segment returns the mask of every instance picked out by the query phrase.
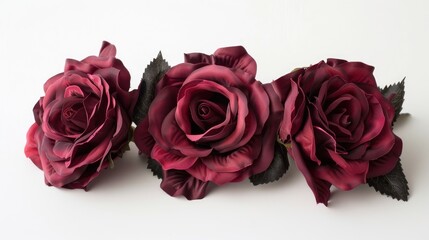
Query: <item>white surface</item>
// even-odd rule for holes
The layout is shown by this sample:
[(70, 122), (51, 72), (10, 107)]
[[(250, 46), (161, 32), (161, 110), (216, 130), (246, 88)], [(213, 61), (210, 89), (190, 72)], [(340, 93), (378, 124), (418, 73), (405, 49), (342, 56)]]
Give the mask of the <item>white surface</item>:
[[(0, 80), (1, 87), (0, 150), (0, 239), (340, 239), (428, 239), (427, 229), (429, 209), (429, 149), (427, 145), (429, 116), (428, 106), (429, 1), (257, 1), (77, 1), (2, 1), (0, 3)], [(380, 85), (395, 83), (407, 75), (404, 111), (413, 114), (396, 126), (396, 132), (404, 141), (403, 164), (409, 183), (411, 195), (408, 202), (400, 202), (380, 195), (366, 185), (349, 192), (334, 192), (328, 208), (316, 204), (312, 193), (296, 168), (292, 166), (287, 175), (274, 184), (254, 187), (247, 181), (216, 188), (204, 200), (192, 201), (170, 197), (159, 188), (160, 181), (154, 177), (137, 156), (137, 149), (133, 146), (123, 160), (116, 162), (116, 169), (105, 172), (92, 186), (90, 192), (63, 190), (45, 186), (42, 173), (24, 156), (25, 134), (33, 121), (32, 106), (43, 93), (43, 83), (51, 76), (62, 71), (65, 58), (79, 59), (98, 53), (102, 40), (107, 40), (116, 45), (119, 57), (131, 72), (133, 89), (137, 86), (145, 66), (160, 50), (172, 65), (182, 62), (184, 52), (199, 52), (211, 53), (219, 47), (243, 44), (258, 63), (258, 78), (266, 83), (298, 66), (305, 66), (332, 57), (363, 61), (376, 67), (375, 74)]]

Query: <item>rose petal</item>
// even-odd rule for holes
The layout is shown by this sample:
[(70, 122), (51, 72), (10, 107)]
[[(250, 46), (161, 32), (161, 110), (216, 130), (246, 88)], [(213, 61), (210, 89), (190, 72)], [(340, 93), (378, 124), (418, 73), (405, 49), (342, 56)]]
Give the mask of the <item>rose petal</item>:
[(359, 87), (363, 89), (366, 93), (377, 99), (380, 104), (381, 105), (388, 123), (391, 125), (393, 121), (395, 110), (391, 103), (383, 96), (377, 87), (370, 86), (365, 84), (360, 84)]
[(341, 126), (341, 125), (330, 122), (329, 124), (330, 130), (332, 130), (335, 134), (337, 137), (337, 139), (341, 139), (346, 138), (346, 139), (350, 138), (352, 134), (348, 129)]
[(46, 93), (50, 86), (54, 84), (58, 84), (58, 80), (59, 82), (62, 77), (63, 79), (64, 73), (60, 73), (56, 75), (55, 75), (47, 80), (44, 84), (43, 88), (45, 93)]
[(213, 82), (218, 84), (227, 88), (232, 87), (238, 87), (238, 88), (243, 86), (243, 84), (239, 77), (235, 73), (232, 69), (223, 66), (213, 65), (209, 65), (202, 67), (195, 70), (190, 74), (188, 75), (186, 79), (183, 83), (184, 86), (194, 81), (208, 80), (209, 82)]
[(313, 127), (309, 114), (310, 114), (308, 110), (307, 112), (307, 117), (303, 125), (301, 132), (297, 134), (295, 138), (295, 142), (300, 145), (303, 151), (307, 154), (308, 158), (320, 165), (321, 161), (317, 158), (316, 153), (316, 145)]
[(106, 122), (100, 125), (97, 129), (92, 132), (88, 133), (88, 135), (76, 140), (71, 158), (66, 162), (66, 166), (70, 168), (76, 168), (93, 163), (99, 161), (104, 160), (112, 147), (112, 138), (114, 133), (111, 129), (114, 127), (114, 123), (112, 119), (106, 119)]
[(85, 62), (72, 59), (66, 59), (66, 63), (64, 68), (64, 72), (71, 71), (79, 71), (85, 73), (93, 73), (97, 68), (98, 67)]
[(152, 149), (152, 151), (150, 155), (151, 157), (159, 162), (164, 170), (168, 170), (172, 169), (181, 170), (189, 169), (198, 159), (198, 157), (180, 156), (176, 154), (173, 154), (165, 150), (159, 145), (156, 143)]
[(402, 151), (402, 141), (399, 137), (395, 136), (395, 143), (393, 147), (389, 153), (375, 160), (369, 162), (369, 168), (367, 176), (367, 178), (371, 178), (385, 175), (391, 171), (393, 170), (399, 160), (399, 156), (401, 155)]
[(129, 142), (131, 121), (127, 116), (124, 109), (121, 107), (116, 106), (118, 107), (115, 108), (116, 112), (116, 122), (115, 131), (111, 140), (112, 142), (112, 151), (120, 150), (123, 146)]
[[(265, 84), (264, 87), (270, 99), (270, 115), (264, 127), (262, 138), (262, 148), (260, 153), (257, 159), (255, 159), (251, 167), (248, 168), (248, 174), (251, 176), (262, 172), (267, 170), (274, 158), (275, 144), (277, 140), (278, 127), (282, 117), (283, 113), (283, 106), (279, 98), (275, 92), (271, 84)], [(240, 176), (235, 179), (235, 181), (240, 181), (244, 179), (243, 177), (247, 176), (247, 172), (243, 172)]]
[(77, 70), (89, 73), (93, 73), (95, 70), (100, 69), (109, 68), (113, 66), (116, 60), (114, 57), (110, 57), (106, 56), (105, 57), (99, 56), (89, 56), (87, 57), (81, 61), (81, 64), (87, 64), (93, 67), (96, 67), (91, 71), (87, 71), (86, 69), (80, 68), (82, 65), (79, 66), (79, 68), (74, 68), (74, 70)]
[(365, 143), (356, 147), (351, 150), (348, 150), (348, 153), (344, 155), (345, 157), (346, 158), (352, 160), (361, 160), (366, 152), (369, 145), (369, 143)]
[[(241, 174), (236, 172), (231, 173), (227, 172), (216, 172), (210, 169), (202, 163), (198, 161), (190, 168), (185, 170), (194, 177), (202, 181), (207, 182), (209, 181), (214, 183), (217, 185), (221, 185), (232, 182), (240, 181), (242, 180), (241, 178), (237, 180), (238, 177), (241, 177)], [(248, 178), (250, 176), (249, 172), (246, 172), (245, 178)]]
[(157, 83), (156, 88), (156, 93), (157, 93), (162, 89), (166, 87), (174, 87), (174, 86), (178, 87), (182, 86), (183, 82), (188, 78), (188, 76), (196, 70), (207, 65), (208, 64), (199, 64), (183, 63), (175, 66), (168, 70), (163, 78)]
[(388, 153), (392, 148), (394, 146), (395, 140), (395, 136), (392, 131), (391, 126), (386, 123), (383, 129), (379, 135), (371, 141), (367, 150), (365, 154), (362, 158), (362, 159), (373, 160), (381, 157)]
[(57, 101), (53, 101), (51, 102), (45, 107), (44, 112), (43, 119), (41, 127), (45, 135), (50, 138), (55, 140), (62, 141), (67, 141), (68, 139), (65, 135), (64, 125), (61, 120), (62, 110), (62, 101), (58, 100)]
[(151, 157), (151, 152), (155, 142), (152, 136), (149, 132), (148, 129), (149, 125), (149, 121), (147, 117), (146, 117), (138, 124), (134, 132), (134, 141), (139, 150), (148, 156)]
[[(358, 175), (363, 174), (365, 177), (368, 170), (368, 162), (366, 161), (357, 161), (348, 159), (344, 159), (341, 155), (336, 152), (332, 150), (328, 149), (327, 151), (331, 159), (336, 163), (335, 168), (339, 168), (343, 169), (346, 173)], [(342, 181), (347, 181), (347, 179), (346, 179)], [(337, 184), (332, 183), (335, 185)]]
[(80, 87), (76, 85), (70, 85), (65, 88), (64, 94), (64, 98), (73, 97), (84, 97), (84, 93)]
[(176, 196), (183, 195), (189, 200), (201, 199), (205, 197), (206, 193), (206, 188), (209, 183), (200, 180), (194, 177), (185, 171), (175, 170), (169, 170), (167, 171), (163, 171), (163, 179), (161, 183), (161, 188), (167, 193), (171, 196)]
[(38, 147), (40, 143), (40, 131), (41, 131), (38, 124), (37, 123), (33, 123), (31, 127), (29, 129), (26, 136), (27, 140), (24, 150), (24, 152), (27, 158), (30, 158), (33, 163), (40, 169), (42, 169), (41, 161), (40, 159)]
[(43, 115), (44, 110), (42, 109), (41, 105), (43, 102), (43, 97), (41, 97), (36, 103), (33, 108), (33, 113), (35, 121), (38, 125), (42, 125)]
[(365, 126), (363, 121), (359, 122), (357, 126), (354, 130), (351, 136), (347, 139), (344, 138), (342, 139), (341, 140), (342, 143), (349, 143), (353, 144), (348, 148), (351, 149), (357, 147), (357, 145), (353, 143), (355, 143), (359, 142), (359, 141), (362, 137), (365, 130)]
[(161, 127), (161, 131), (162, 137), (164, 141), (163, 142), (169, 147), (165, 149), (174, 149), (186, 156), (191, 157), (203, 157), (207, 156), (212, 152), (212, 148), (202, 145), (195, 144), (190, 141), (189, 140), (184, 133), (177, 124), (175, 117), (175, 112), (173, 109), (164, 119)]
[(63, 162), (49, 161), (51, 160), (47, 158), (47, 154), (52, 155), (51, 148), (52, 150), (52, 141), (45, 137), (44, 137), (41, 144), (41, 151), (39, 151), (42, 168), (47, 182), (51, 185), (58, 187), (62, 187), (67, 184), (76, 180), (80, 177), (82, 173), (85, 169), (85, 167), (81, 168), (75, 168), (73, 169), (67, 168)]
[[(94, 95), (95, 94), (88, 94), (83, 101), (83, 105), (86, 117), (87, 117), (86, 121), (88, 126), (87, 125), (87, 129), (92, 129), (96, 126), (91, 126), (90, 124), (92, 123), (93, 125), (94, 121), (90, 121), (95, 118), (93, 117), (97, 114), (100, 114), (101, 109), (99, 109), (100, 103), (100, 99), (99, 97)], [(103, 114), (105, 114), (105, 109), (103, 109)]]
[(373, 97), (369, 97), (368, 100), (370, 106), (369, 107), (369, 111), (366, 119), (363, 120), (365, 120), (364, 127), (365, 125), (365, 130), (362, 137), (359, 142), (364, 143), (369, 141), (373, 139), (379, 135), (383, 129), (386, 123), (385, 119), (386, 120), (382, 107), (378, 101)]
[(90, 56), (82, 60), (82, 62), (87, 63), (101, 69), (102, 68), (108, 68), (113, 67), (118, 69), (119, 70), (123, 71), (123, 70), (127, 71), (123, 65), (119, 60), (115, 58), (116, 53), (116, 49), (115, 46), (105, 41), (104, 41), (100, 50), (99, 56)]
[(327, 64), (333, 67), (337, 67), (339, 65), (348, 62), (345, 60), (332, 58), (328, 58), (327, 60)]
[(56, 141), (53, 146), (52, 152), (57, 156), (58, 156), (59, 160), (61, 160), (66, 159), (71, 157), (73, 149), (73, 145), (74, 146), (72, 142), (68, 142)]
[(313, 133), (316, 140), (315, 141), (317, 142), (316, 152), (318, 153), (320, 151), (317, 151), (317, 150), (322, 149), (324, 153), (325, 152), (329, 150), (331, 150), (335, 152), (338, 152), (336, 139), (331, 134), (326, 131), (328, 130), (323, 129), (320, 127), (315, 126), (313, 129)]
[(254, 159), (258, 157), (261, 151), (261, 147), (262, 143), (261, 139), (255, 136), (249, 143), (225, 155), (223, 154), (213, 154), (208, 156), (201, 159), (202, 163), (212, 170), (216, 172), (236, 172), (245, 168), (253, 164)]
[(81, 175), (78, 179), (63, 186), (64, 188), (73, 189), (87, 189), (88, 184), (100, 174), (100, 170), (102, 169), (106, 169), (109, 165), (110, 164), (108, 161), (104, 161), (102, 165), (98, 166), (100, 165), (97, 163), (92, 164), (85, 167), (84, 170)]
[[(257, 122), (255, 114), (253, 111), (249, 111), (249, 112), (245, 119), (245, 123), (246, 129), (240, 141), (236, 144), (236, 148), (242, 147), (243, 146), (248, 143), (250, 139), (256, 135), (261, 135), (256, 132), (257, 128)], [(272, 127), (276, 127), (278, 126), (274, 126)]]
[(116, 47), (112, 44), (106, 41), (103, 41), (102, 44), (102, 46), (100, 50), (99, 56), (102, 57), (115, 57), (116, 55)]
[[(315, 177), (326, 181), (330, 183), (340, 189), (345, 191), (350, 190), (358, 186), (358, 185), (366, 183), (366, 173), (351, 173), (342, 168), (338, 167), (328, 166), (320, 166), (312, 170), (314, 177)], [(369, 162), (364, 162), (367, 164)]]
[(355, 83), (362, 83), (377, 87), (375, 79), (373, 75), (374, 67), (368, 65), (361, 62), (345, 62), (343, 63), (335, 66), (335, 68), (339, 70), (343, 73), (345, 77), (344, 79), (347, 79), (347, 81)]
[(164, 139), (162, 135), (161, 129), (162, 124), (165, 118), (170, 112), (175, 110), (176, 104), (176, 97), (179, 90), (177, 87), (166, 87), (161, 91), (157, 94), (150, 106), (148, 113), (149, 128), (148, 130), (156, 142), (166, 149), (170, 147)]
[(291, 91), (289, 95), (284, 103), (283, 119), (280, 126), (279, 135), (281, 140), (285, 142), (289, 140), (291, 136), (295, 135), (300, 129), (306, 109), (306, 100), (302, 89), (298, 87), (296, 83), (291, 80)]
[(221, 153), (227, 152), (237, 148), (237, 145), (241, 140), (246, 130), (246, 118), (249, 112), (247, 99), (245, 95), (238, 89), (232, 88), (231, 91), (237, 96), (238, 108), (238, 112), (236, 118), (236, 127), (234, 131), (229, 136), (222, 140), (211, 144), (213, 148)]
[(187, 53), (189, 54), (184, 54), (184, 57), (185, 63), (200, 64), (198, 63), (212, 64), (214, 63), (213, 56), (204, 54), (202, 53)]
[[(187, 134), (188, 138), (193, 141), (197, 141), (206, 136), (211, 134), (207, 133), (216, 129), (220, 129), (227, 125), (231, 121), (231, 117), (236, 115), (238, 107), (237, 98), (236, 94), (225, 87), (217, 83), (205, 80), (200, 80), (198, 81), (194, 81), (184, 85), (180, 90), (178, 94), (178, 98), (176, 116), (175, 116), (178, 124), (183, 131)], [(227, 104), (230, 114), (226, 113), (224, 121), (214, 126), (202, 133), (196, 133), (192, 132), (192, 115), (189, 108), (195, 102), (211, 99), (213, 98), (214, 103), (219, 102), (220, 106)], [(220, 102), (220, 98), (225, 101)]]
[[(115, 68), (103, 68), (105, 69), (100, 69), (95, 72), (95, 74), (98, 74), (108, 83), (110, 92), (112, 93), (116, 93), (115, 97), (119, 102), (124, 109), (125, 109), (129, 116), (131, 116), (133, 112), (135, 103), (136, 103), (138, 95), (137, 91), (129, 92), (130, 80), (129, 74), (126, 69), (121, 71)], [(121, 76), (123, 73), (123, 71), (126, 71), (125, 76)]]
[(331, 113), (331, 112), (335, 110), (342, 104), (346, 104), (352, 100), (352, 96), (349, 95), (349, 94), (345, 94), (340, 97), (334, 99), (331, 103), (329, 103), (325, 111), (326, 116), (327, 115)]
[(61, 114), (61, 120), (57, 119), (50, 119), (50, 122), (54, 122), (61, 123), (62, 132), (65, 137), (72, 139), (76, 139), (84, 132), (88, 125), (88, 116), (82, 100), (72, 99), (66, 99), (62, 105)]
[(248, 96), (249, 100), (249, 108), (254, 112), (257, 120), (257, 127), (256, 134), (260, 134), (269, 116), (270, 112), (269, 105), (270, 103), (269, 98), (261, 83), (259, 81), (255, 81), (247, 87), (249, 87), (249, 91), (250, 95)]
[[(366, 181), (366, 174), (368, 170), (368, 161), (360, 161), (346, 160), (338, 153), (336, 149), (331, 147), (327, 148), (322, 145), (322, 149), (317, 149), (329, 154), (325, 158), (329, 157), (336, 165), (330, 165), (332, 164), (321, 166), (315, 167), (312, 171), (313, 176), (324, 180), (331, 183), (337, 187), (343, 190), (349, 190)], [(329, 146), (335, 144), (335, 140), (331, 138)], [(315, 132), (319, 132), (323, 129), (315, 128)], [(317, 143), (321, 142), (318, 138)], [(316, 135), (320, 136), (320, 133)]]
[(366, 119), (369, 109), (369, 104), (365, 93), (358, 85), (354, 84), (346, 83), (342, 87), (338, 88), (339, 87), (334, 87), (334, 89), (339, 89), (329, 95), (329, 99), (338, 99), (341, 95), (345, 95), (352, 96), (352, 101), (351, 105), (348, 110), (352, 116), (350, 117), (351, 121), (350, 129), (352, 132), (361, 121), (361, 119)]
[(317, 203), (322, 203), (327, 206), (330, 196), (330, 188), (331, 184), (323, 179), (315, 178), (312, 173), (308, 165), (306, 164), (311, 164), (312, 160), (306, 158), (301, 152), (300, 145), (293, 141), (291, 143), (292, 147), (288, 151), (294, 160), (296, 164), (297, 168), (298, 168), (305, 178), (308, 185), (313, 192)]
[(328, 81), (329, 79), (334, 78), (344, 79), (342, 73), (339, 69), (331, 67), (323, 61), (322, 61), (317, 64), (307, 68), (303, 76), (298, 83), (303, 90), (306, 96), (311, 99), (313, 96), (318, 95), (318, 92), (324, 82)]
[(240, 46), (235, 46), (233, 47), (220, 48), (213, 54), (214, 58), (215, 64), (225, 66), (229, 68), (233, 68), (240, 69), (253, 75), (256, 76), (256, 62), (247, 52), (244, 47)]
[(215, 126), (224, 121), (226, 117), (227, 104), (216, 103), (211, 100), (202, 99), (197, 101), (192, 101), (189, 107), (190, 108), (191, 116), (193, 121), (199, 128), (205, 132), (213, 126)]
[(304, 74), (306, 69), (302, 68), (298, 68), (287, 74), (279, 78), (271, 83), (273, 86), (275, 93), (280, 97), (280, 101), (284, 103), (291, 93), (292, 89), (291, 88), (292, 81), (293, 82), (295, 83), (298, 82), (298, 78)]
[(291, 80), (287, 79), (289, 80), (284, 80), (289, 82), (290, 86), (289, 85), (290, 90), (288, 94), (284, 103), (284, 109), (285, 109), (282, 122), (281, 122), (279, 130), (279, 136), (282, 141), (285, 142), (289, 140), (291, 135), (292, 125), (292, 121), (294, 116), (296, 112), (296, 101), (299, 93), (298, 90), (296, 83)]

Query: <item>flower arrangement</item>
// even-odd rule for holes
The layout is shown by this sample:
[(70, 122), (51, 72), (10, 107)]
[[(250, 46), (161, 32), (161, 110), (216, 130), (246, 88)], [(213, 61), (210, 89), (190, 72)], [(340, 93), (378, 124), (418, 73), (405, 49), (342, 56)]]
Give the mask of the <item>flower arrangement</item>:
[[(366, 183), (381, 193), (404, 201), (408, 200), (408, 186), (400, 161), (403, 141), (393, 133), (393, 126), (401, 111), (404, 98), (404, 81), (382, 88), (378, 87), (373, 74), (374, 68), (362, 62), (350, 62), (338, 59), (328, 59), (307, 67), (296, 69), (269, 83), (261, 83), (256, 77), (257, 63), (242, 46), (221, 48), (210, 55), (199, 53), (185, 54), (185, 61), (171, 68), (160, 53), (146, 68), (138, 89), (130, 90), (130, 74), (121, 61), (117, 59), (115, 46), (104, 41), (99, 56), (90, 56), (80, 61), (68, 59), (63, 72), (48, 79), (44, 86), (45, 95), (37, 101), (33, 110), (35, 121), (27, 133), (26, 156), (43, 171), (46, 184), (54, 187), (86, 189), (92, 180), (121, 157), (133, 140), (154, 174), (162, 179), (161, 188), (171, 196), (183, 196), (190, 200), (205, 198), (208, 184), (218, 186), (248, 179), (255, 185), (277, 181), (288, 171), (289, 159), (294, 161), (298, 169), (304, 176), (318, 203), (328, 204), (332, 185), (341, 190), (349, 190)], [(132, 122), (136, 124), (135, 131)]]

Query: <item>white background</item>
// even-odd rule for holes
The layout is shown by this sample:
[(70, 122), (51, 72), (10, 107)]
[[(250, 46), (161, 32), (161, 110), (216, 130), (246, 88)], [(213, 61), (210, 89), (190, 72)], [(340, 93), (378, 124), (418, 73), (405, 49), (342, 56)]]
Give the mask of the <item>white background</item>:
[[(340, 0), (306, 1), (128, 1), (2, 1), (0, 5), (0, 199), (0, 239), (317, 239), (428, 239), (429, 189), (429, 149), (427, 144), (429, 123), (428, 95), (429, 37), (429, 1), (346, 1)], [(406, 76), (406, 98), (403, 111), (412, 114), (397, 124), (395, 131), (404, 141), (402, 159), (404, 170), (409, 181), (411, 195), (408, 202), (400, 202), (379, 194), (365, 185), (348, 192), (334, 191), (328, 207), (316, 204), (312, 193), (293, 164), (286, 176), (276, 183), (254, 187), (247, 181), (216, 188), (203, 200), (193, 201), (168, 196), (159, 187), (160, 180), (154, 177), (138, 156), (134, 145), (121, 161), (116, 161), (116, 169), (105, 172), (92, 186), (91, 191), (55, 189), (44, 184), (43, 175), (24, 155), (25, 135), (33, 120), (32, 107), (43, 93), (43, 83), (51, 76), (63, 70), (65, 58), (81, 59), (98, 53), (102, 40), (107, 40), (117, 46), (117, 55), (131, 72), (133, 89), (137, 87), (145, 66), (161, 50), (171, 65), (181, 63), (184, 52), (198, 52), (212, 53), (220, 46), (243, 45), (258, 63), (258, 79), (266, 83), (299, 66), (307, 66), (329, 57), (334, 57), (366, 62), (376, 67), (375, 74), (380, 86), (397, 82)]]

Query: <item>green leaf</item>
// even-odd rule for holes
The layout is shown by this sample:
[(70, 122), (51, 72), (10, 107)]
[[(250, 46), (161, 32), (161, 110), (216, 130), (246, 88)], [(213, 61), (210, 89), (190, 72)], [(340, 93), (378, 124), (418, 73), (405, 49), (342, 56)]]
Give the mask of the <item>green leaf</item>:
[(154, 160), (150, 158), (148, 158), (148, 164), (147, 169), (150, 169), (152, 171), (153, 175), (158, 177), (158, 179), (162, 179), (163, 177), (163, 172), (162, 168), (160, 164)]
[(367, 180), (368, 185), (374, 188), (374, 189), (382, 194), (389, 196), (395, 199), (399, 200), (408, 201), (409, 191), (408, 182), (405, 177), (401, 164), (399, 160), (393, 170), (389, 173), (383, 176), (376, 177), (368, 179)]
[(260, 184), (264, 184), (276, 181), (278, 180), (285, 174), (289, 167), (289, 164), (287, 156), (287, 152), (286, 148), (283, 144), (276, 142), (275, 147), (275, 151), (273, 160), (267, 170), (261, 173), (257, 174), (254, 175), (250, 177), (250, 180), (255, 186)]
[(394, 107), (395, 111), (395, 114), (393, 122), (397, 121), (396, 120), (399, 116), (402, 109), (403, 101), (404, 103), (405, 86), (404, 82), (405, 78), (402, 81), (392, 85), (387, 86), (382, 89), (380, 89), (381, 92), (387, 100), (389, 100)]
[(163, 76), (165, 75), (166, 71), (170, 69), (170, 67), (167, 62), (162, 56), (162, 52), (159, 52), (158, 56), (152, 60), (145, 70), (139, 87), (139, 94), (134, 113), (133, 117), (133, 121), (137, 124), (144, 118), (145, 118), (148, 112), (149, 107), (155, 96), (155, 91), (156, 85)]

